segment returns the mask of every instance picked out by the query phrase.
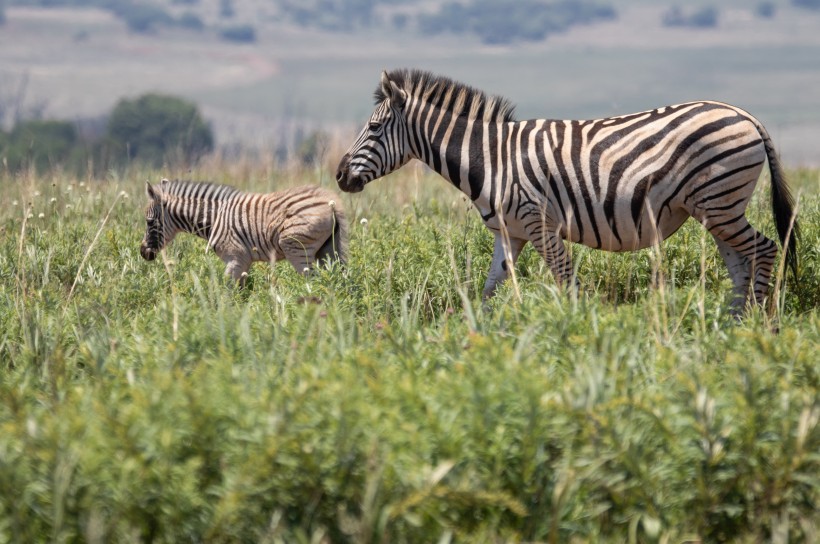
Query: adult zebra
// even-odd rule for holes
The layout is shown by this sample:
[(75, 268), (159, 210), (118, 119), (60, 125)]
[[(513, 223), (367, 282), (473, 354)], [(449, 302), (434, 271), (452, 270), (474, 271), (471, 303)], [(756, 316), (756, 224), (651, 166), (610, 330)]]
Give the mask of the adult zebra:
[(146, 231), (140, 247), (141, 256), (148, 261), (155, 259), (158, 252), (169, 244), (179, 232), (187, 232), (206, 239), (209, 245), (226, 264), (226, 274), (243, 283), (252, 262), (287, 259), (301, 274), (307, 274), (313, 264), (324, 259), (345, 260), (347, 224), (335, 194), (324, 188), (313, 186), (300, 187), (266, 194), (244, 192), (229, 186), (203, 182), (171, 181), (164, 179), (156, 186), (146, 183), (146, 194), (150, 201), (145, 211)]
[(627, 115), (595, 120), (514, 120), (512, 105), (505, 99), (487, 94), (456, 81), (417, 70), (383, 72), (375, 93), (376, 109), (346, 154), (341, 158), (336, 178), (342, 191), (359, 192), (371, 181), (391, 172), (416, 157), (468, 195), (495, 236), (493, 259), (483, 292), (484, 299), (492, 296), (499, 282), (504, 281), (527, 240), (533, 243), (561, 285), (571, 280), (573, 269), (563, 239), (610, 251), (631, 251), (655, 245), (675, 232), (690, 215), (702, 223), (714, 237), (734, 284), (733, 313), (739, 313), (748, 301), (751, 277), (754, 303), (763, 303), (778, 249), (774, 242), (752, 228), (743, 215), (767, 157), (772, 179), (772, 208), (779, 236), (785, 247), (787, 262), (796, 274), (795, 222), (793, 202), (769, 135), (759, 121), (737, 107), (710, 101), (685, 103)]

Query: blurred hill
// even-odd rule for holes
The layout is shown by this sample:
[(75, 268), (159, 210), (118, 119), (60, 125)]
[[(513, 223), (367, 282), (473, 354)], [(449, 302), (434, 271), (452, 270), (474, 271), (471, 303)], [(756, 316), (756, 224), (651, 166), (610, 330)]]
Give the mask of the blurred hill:
[(518, 117), (589, 118), (620, 114), (692, 99), (716, 99), (744, 107), (766, 124), (788, 165), (820, 165), (820, 31), (820, 11), (811, 0), (688, 2), (633, 0), (583, 2), (528, 0), (508, 4), (486, 0), (447, 2), (428, 0), (169, 0), (152, 2), (89, 0), (0, 0), (0, 120), (7, 128), (15, 119), (33, 117), (79, 120), (92, 129), (120, 98), (148, 92), (172, 93), (196, 101), (214, 128), (218, 147), (271, 150), (295, 147), (317, 130), (348, 139), (372, 110), (372, 93), (382, 69), (406, 66), (442, 73), (514, 101)]

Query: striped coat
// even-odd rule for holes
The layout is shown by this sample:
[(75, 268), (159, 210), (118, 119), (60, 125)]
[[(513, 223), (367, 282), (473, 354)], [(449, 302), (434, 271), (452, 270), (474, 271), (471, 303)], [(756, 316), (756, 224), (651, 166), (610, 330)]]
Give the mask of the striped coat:
[(336, 180), (343, 191), (358, 192), (368, 183), (417, 158), (469, 196), (495, 237), (494, 257), (484, 289), (485, 300), (508, 275), (525, 243), (532, 242), (560, 283), (573, 282), (573, 268), (563, 240), (611, 251), (631, 251), (651, 246), (670, 236), (691, 216), (703, 224), (713, 235), (735, 286), (734, 312), (739, 312), (747, 301), (761, 303), (766, 294), (778, 246), (749, 225), (744, 213), (766, 159), (772, 176), (772, 208), (781, 242), (786, 246), (788, 262), (796, 269), (793, 203), (768, 132), (756, 119), (740, 108), (712, 101), (691, 102), (623, 116), (594, 120), (515, 120), (511, 103), (457, 82), (422, 71), (397, 70), (383, 75), (375, 93), (376, 110), (340, 162)]
[(159, 251), (168, 245), (179, 232), (191, 233), (207, 240), (207, 248), (212, 248), (226, 264), (226, 273), (239, 282), (244, 280), (252, 262), (287, 260), (301, 273), (306, 274), (315, 263), (324, 259), (345, 260), (347, 224), (337, 196), (329, 190), (314, 186), (301, 187), (265, 194), (244, 192), (226, 185), (181, 181), (170, 181), (163, 179), (159, 185), (146, 184), (146, 192), (149, 202), (145, 212), (146, 230), (140, 250), (143, 259), (153, 260)]

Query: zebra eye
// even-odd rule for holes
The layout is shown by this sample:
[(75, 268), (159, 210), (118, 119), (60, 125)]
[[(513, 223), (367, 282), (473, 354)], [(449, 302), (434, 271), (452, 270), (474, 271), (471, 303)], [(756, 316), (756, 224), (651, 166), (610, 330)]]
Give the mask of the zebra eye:
[(375, 132), (379, 130), (381, 128), (382, 124), (378, 122), (370, 122), (369, 125), (369, 129), (371, 132)]

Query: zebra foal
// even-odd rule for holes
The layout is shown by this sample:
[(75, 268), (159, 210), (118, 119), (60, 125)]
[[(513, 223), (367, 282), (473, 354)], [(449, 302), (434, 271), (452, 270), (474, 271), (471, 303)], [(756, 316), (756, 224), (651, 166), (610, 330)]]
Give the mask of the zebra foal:
[(306, 186), (265, 194), (244, 192), (229, 186), (203, 182), (173, 181), (164, 179), (157, 186), (146, 182), (146, 194), (150, 202), (145, 211), (146, 231), (140, 247), (141, 256), (149, 262), (181, 232), (191, 233), (207, 240), (206, 252), (210, 247), (226, 264), (226, 274), (243, 285), (251, 264), (256, 261), (288, 260), (301, 274), (307, 274), (315, 262), (327, 259), (345, 261), (347, 234), (346, 218), (335, 193), (321, 187)]
[(486, 225), (495, 235), (493, 259), (482, 294), (485, 300), (493, 295), (499, 283), (505, 280), (525, 244), (532, 241), (560, 285), (574, 282), (573, 268), (563, 240), (611, 251), (632, 251), (652, 246), (669, 237), (691, 216), (700, 222), (713, 236), (735, 286), (731, 312), (739, 315), (748, 302), (763, 304), (777, 252), (776, 244), (750, 226), (744, 214), (764, 164), (768, 160), (772, 181), (772, 209), (779, 237), (786, 251), (786, 261), (796, 274), (796, 226), (792, 200), (770, 137), (759, 121), (738, 107), (711, 101), (690, 102), (622, 116), (593, 120), (515, 120), (511, 103), (444, 77), (417, 70), (383, 72), (375, 93), (376, 109), (340, 162), (336, 177), (340, 190), (358, 193), (366, 184), (399, 168), (413, 158), (422, 161), (471, 198)]

